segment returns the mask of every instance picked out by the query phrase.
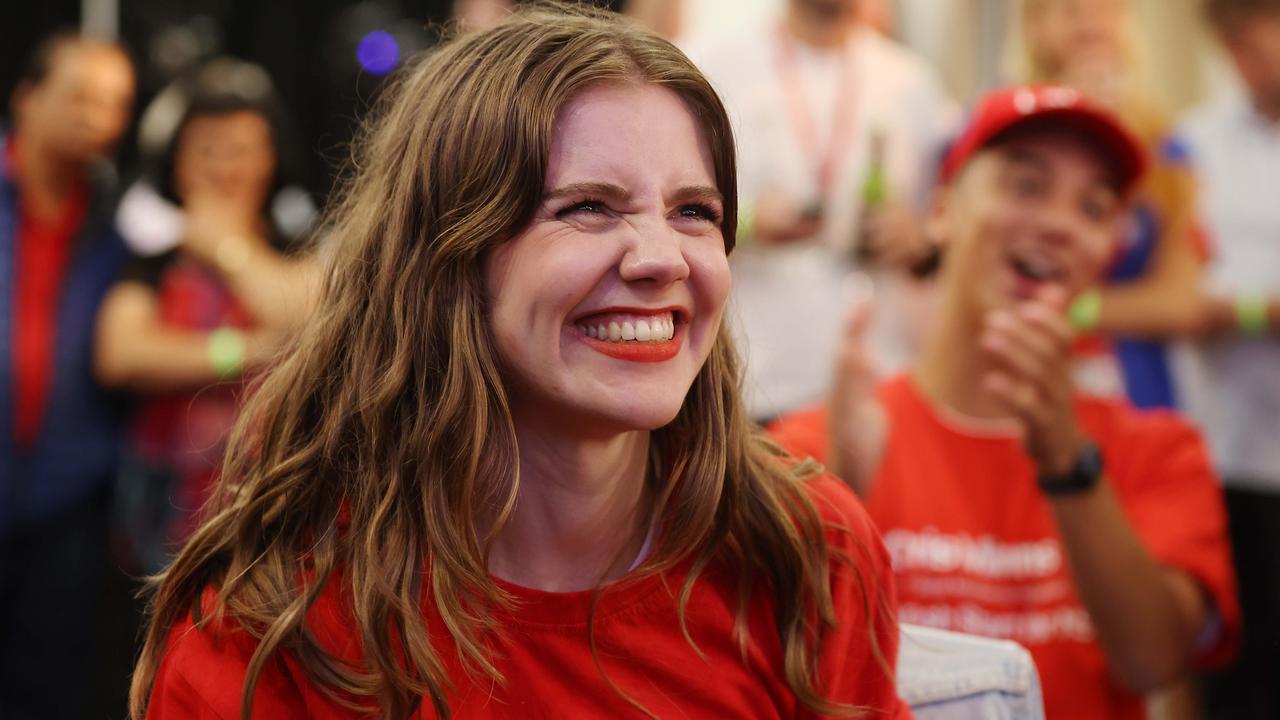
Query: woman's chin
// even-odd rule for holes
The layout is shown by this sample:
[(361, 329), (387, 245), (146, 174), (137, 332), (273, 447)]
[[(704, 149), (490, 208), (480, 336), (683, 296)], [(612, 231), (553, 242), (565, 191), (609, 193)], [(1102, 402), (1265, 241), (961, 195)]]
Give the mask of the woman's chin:
[(682, 402), (663, 402), (659, 400), (649, 400), (642, 402), (621, 403), (598, 406), (583, 414), (579, 426), (585, 429), (588, 434), (610, 435), (628, 432), (656, 430), (672, 422), (680, 411)]
[(679, 413), (680, 407), (678, 404), (673, 407), (660, 406), (641, 408), (632, 408), (617, 418), (619, 426), (638, 431), (653, 431), (665, 426), (672, 422)]

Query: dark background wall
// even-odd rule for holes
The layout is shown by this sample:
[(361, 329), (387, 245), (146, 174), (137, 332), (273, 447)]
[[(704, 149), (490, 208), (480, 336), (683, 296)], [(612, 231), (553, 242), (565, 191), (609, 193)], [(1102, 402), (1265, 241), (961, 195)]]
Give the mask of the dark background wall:
[[(346, 144), (360, 116), (377, 93), (382, 77), (359, 71), (354, 48), (361, 34), (377, 28), (393, 32), (406, 53), (425, 47), (449, 16), (452, 0), (239, 0), (120, 0), (120, 33), (138, 65), (140, 85), (136, 116), (173, 75), (170, 65), (176, 40), (196, 38), (204, 57), (222, 53), (261, 64), (272, 77), (291, 116), (294, 133), (292, 140), (296, 179), (319, 200), (329, 192), (335, 168), (345, 156)], [(80, 0), (5, 0), (0, 6), (0, 92), (5, 100), (3, 115), (8, 117), (8, 101), (23, 62), (38, 41), (55, 30), (79, 26)], [(121, 145), (119, 161), (125, 176), (136, 167), (135, 139), (131, 134)], [(609, 4), (620, 9), (621, 0)]]

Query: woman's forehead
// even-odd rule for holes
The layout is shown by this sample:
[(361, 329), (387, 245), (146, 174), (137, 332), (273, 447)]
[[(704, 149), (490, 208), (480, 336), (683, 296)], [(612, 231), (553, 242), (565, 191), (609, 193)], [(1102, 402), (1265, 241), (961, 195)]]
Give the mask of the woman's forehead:
[(598, 180), (605, 176), (622, 178), (639, 173), (658, 173), (683, 183), (714, 184), (714, 164), (710, 145), (703, 126), (681, 97), (669, 89), (654, 84), (633, 82), (617, 82), (591, 86), (569, 100), (559, 114), (553, 134), (547, 184)]

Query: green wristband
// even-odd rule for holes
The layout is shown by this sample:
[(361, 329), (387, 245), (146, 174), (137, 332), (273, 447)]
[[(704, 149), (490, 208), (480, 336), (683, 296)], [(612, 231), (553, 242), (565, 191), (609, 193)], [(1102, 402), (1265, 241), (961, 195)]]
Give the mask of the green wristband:
[(245, 353), (245, 342), (242, 333), (232, 328), (223, 326), (213, 331), (209, 334), (207, 342), (207, 356), (215, 372), (220, 379), (227, 379), (239, 376), (243, 368)]
[(1236, 298), (1235, 304), (1236, 318), (1240, 330), (1246, 334), (1256, 336), (1265, 334), (1268, 327), (1268, 303), (1264, 297), (1256, 295), (1246, 295)]
[(1068, 318), (1073, 327), (1079, 331), (1088, 331), (1097, 328), (1100, 322), (1102, 306), (1102, 298), (1100, 290), (1095, 288), (1086, 291), (1077, 296), (1068, 309)]

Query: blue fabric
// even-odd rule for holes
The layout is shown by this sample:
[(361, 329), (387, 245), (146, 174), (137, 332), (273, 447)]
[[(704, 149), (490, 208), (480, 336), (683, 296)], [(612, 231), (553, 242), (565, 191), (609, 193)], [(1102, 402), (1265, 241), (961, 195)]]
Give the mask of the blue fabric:
[(900, 697), (909, 704), (917, 720), (1044, 720), (1042, 693), (1037, 671), (1029, 652), (1016, 643), (903, 624), (897, 671), (897, 686)]
[(1162, 139), (1158, 149), (1159, 159), (1163, 164), (1184, 168), (1191, 168), (1193, 163), (1190, 145), (1182, 138), (1171, 134)]
[[(1175, 390), (1165, 345), (1161, 342), (1121, 337), (1115, 337), (1113, 344), (1130, 402), (1141, 408), (1176, 408)], [(1125, 240), (1123, 251), (1107, 279), (1112, 283), (1132, 282), (1147, 272), (1161, 229), (1155, 209), (1149, 204), (1141, 203), (1134, 208), (1131, 231)], [(1171, 146), (1168, 152), (1177, 152)]]
[(1114, 343), (1114, 349), (1123, 374), (1128, 398), (1132, 404), (1140, 408), (1162, 408), (1177, 409), (1177, 398), (1166, 347), (1163, 342), (1125, 338), (1117, 338)]
[(108, 208), (100, 192), (91, 199), (88, 219), (75, 238), (59, 301), (51, 388), (38, 435), (32, 447), (19, 449), (13, 439), (15, 396), (12, 364), (15, 254), (18, 224), (18, 192), (7, 164), (7, 153), (0, 145), (0, 534), (5, 534), (17, 525), (42, 520), (108, 487), (114, 476), (120, 441), (121, 399), (99, 387), (93, 377), (91, 356), (95, 320), (101, 302), (128, 257), (123, 241), (110, 226)]

